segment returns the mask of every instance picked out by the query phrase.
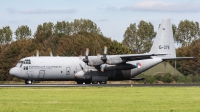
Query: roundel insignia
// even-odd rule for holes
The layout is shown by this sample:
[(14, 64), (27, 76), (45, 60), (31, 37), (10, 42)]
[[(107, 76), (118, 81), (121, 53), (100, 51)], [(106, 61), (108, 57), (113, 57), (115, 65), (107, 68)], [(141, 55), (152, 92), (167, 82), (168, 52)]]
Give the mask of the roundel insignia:
[(136, 65), (137, 68), (140, 68), (142, 66), (140, 62), (137, 62)]

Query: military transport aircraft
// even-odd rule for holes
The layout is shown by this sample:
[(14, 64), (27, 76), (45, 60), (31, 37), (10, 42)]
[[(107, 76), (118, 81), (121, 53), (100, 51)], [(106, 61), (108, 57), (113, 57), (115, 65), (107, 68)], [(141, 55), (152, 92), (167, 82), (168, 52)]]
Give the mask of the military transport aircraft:
[(163, 61), (168, 60), (174, 60), (195, 59), (192, 57), (176, 57), (172, 29), (172, 25), (169, 19), (164, 19), (160, 25), (155, 39), (152, 47), (149, 53), (141, 54), (133, 54), (111, 55), (107, 55), (107, 47), (104, 48), (104, 54), (99, 56), (88, 56), (89, 52), (89, 49), (86, 49), (86, 55), (81, 57), (60, 57), (56, 56), (55, 58), (52, 54), (49, 56), (39, 56), (39, 52), (35, 57), (27, 57), (22, 59), (18, 62), (16, 66), (10, 69), (9, 73), (14, 76), (25, 80), (25, 84), (32, 84), (32, 81), (75, 81), (79, 84), (91, 84), (89, 83), (95, 84), (99, 83), (102, 84), (106, 84), (106, 80), (107, 81), (130, 80), (139, 74), (154, 66)]

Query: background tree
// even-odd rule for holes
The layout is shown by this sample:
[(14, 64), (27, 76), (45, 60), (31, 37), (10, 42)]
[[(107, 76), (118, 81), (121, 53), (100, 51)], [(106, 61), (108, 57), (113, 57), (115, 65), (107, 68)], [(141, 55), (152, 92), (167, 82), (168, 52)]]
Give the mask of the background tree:
[(196, 40), (195, 40), (188, 46), (183, 46), (177, 49), (176, 52), (177, 56), (180, 57), (190, 57), (192, 56), (197, 58), (194, 60), (187, 60), (177, 61), (177, 69), (182, 73), (185, 75), (189, 75), (191, 74), (196, 75), (200, 75), (199, 72), (200, 74), (200, 54), (199, 56), (200, 52), (199, 48), (200, 44), (200, 39)]
[(4, 28), (0, 29), (0, 44), (2, 45), (3, 44), (7, 44), (12, 41), (12, 31), (9, 26), (5, 26), (7, 27), (2, 27)]
[(54, 24), (51, 22), (47, 22), (49, 23), (46, 22), (44, 23), (42, 24), (44, 25), (38, 25), (37, 29), (34, 35), (37, 41), (41, 42), (46, 39), (50, 37), (54, 34)]
[(25, 40), (30, 38), (32, 34), (31, 35), (31, 30), (27, 25), (24, 25), (20, 26), (19, 28), (19, 25), (15, 32), (16, 38), (16, 40)]
[(138, 26), (137, 34), (139, 38), (139, 43), (140, 41), (139, 45), (140, 44), (138, 49), (138, 53), (142, 53), (149, 52), (153, 42), (154, 41), (152, 41), (154, 37), (155, 39), (156, 33), (155, 31), (154, 33), (154, 26), (150, 22), (148, 23), (142, 20), (142, 22), (141, 20)]
[(0, 29), (0, 44), (2, 45), (4, 43), (5, 39), (4, 38), (3, 29)]
[(137, 50), (138, 47), (139, 49), (139, 43), (138, 45), (139, 41), (138, 36), (137, 37), (137, 32), (136, 23), (132, 24), (130, 24), (130, 25), (126, 30), (124, 34), (124, 38), (122, 42), (123, 44), (124, 45), (128, 47), (129, 47), (133, 54), (134, 53), (138, 53)]
[(72, 25), (72, 35), (73, 33), (84, 32), (93, 33), (102, 34), (100, 28), (98, 28), (96, 24), (90, 20), (88, 19), (79, 19), (81, 20), (76, 19), (71, 23)]
[(182, 46), (189, 46), (189, 45), (193, 40), (197, 40), (199, 37), (199, 24), (200, 23), (187, 20), (183, 20), (185, 21), (180, 21), (180, 22), (176, 31), (174, 35), (176, 42), (182, 44)]
[(54, 32), (60, 37), (64, 35), (70, 35), (72, 31), (71, 24), (68, 22), (63, 21), (61, 22), (57, 22), (54, 26)]
[(131, 24), (130, 25), (125, 32), (123, 41), (122, 42), (123, 44), (131, 49), (132, 53), (144, 53), (149, 51), (152, 45), (152, 41), (154, 37), (155, 39), (156, 33), (155, 31), (154, 33), (154, 26), (150, 22), (148, 23), (144, 21), (140, 21), (140, 22), (137, 29), (136, 24), (137, 23)]
[(172, 29), (174, 40), (174, 42), (178, 44), (178, 41), (176, 37), (175, 37), (177, 30), (177, 28), (175, 24), (172, 24)]

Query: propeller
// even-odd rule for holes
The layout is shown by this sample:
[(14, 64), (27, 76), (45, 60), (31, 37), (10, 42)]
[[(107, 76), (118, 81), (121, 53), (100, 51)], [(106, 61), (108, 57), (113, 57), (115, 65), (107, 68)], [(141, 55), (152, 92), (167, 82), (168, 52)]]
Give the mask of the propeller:
[(50, 56), (53, 57), (52, 51), (50, 51)]
[(82, 70), (84, 70), (83, 66), (80, 64), (78, 65), (80, 66)]
[(86, 68), (87, 70), (86, 65), (87, 64), (85, 64), (84, 68), (80, 62), (79, 65), (83, 72), (86, 73)]
[(88, 61), (89, 50), (90, 49), (86, 48), (85, 59), (84, 57), (83, 62), (84, 62), (88, 64), (89, 60)]
[(105, 64), (107, 60), (106, 54), (107, 56), (107, 48), (108, 47), (104, 46), (104, 53), (102, 57), (101, 58), (101, 59)]
[(36, 50), (36, 57), (39, 57), (39, 50)]
[(108, 47), (104, 46), (104, 54), (107, 54), (107, 48)]
[(104, 72), (104, 70), (107, 65), (108, 64), (103, 64), (100, 66), (101, 72)]

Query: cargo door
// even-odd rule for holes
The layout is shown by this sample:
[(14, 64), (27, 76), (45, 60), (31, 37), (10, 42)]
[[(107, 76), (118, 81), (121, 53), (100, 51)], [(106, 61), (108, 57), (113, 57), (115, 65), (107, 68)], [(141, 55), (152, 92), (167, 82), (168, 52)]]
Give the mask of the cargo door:
[(37, 78), (42, 79), (43, 79), (45, 74), (45, 70), (40, 70), (39, 73), (39, 77)]

